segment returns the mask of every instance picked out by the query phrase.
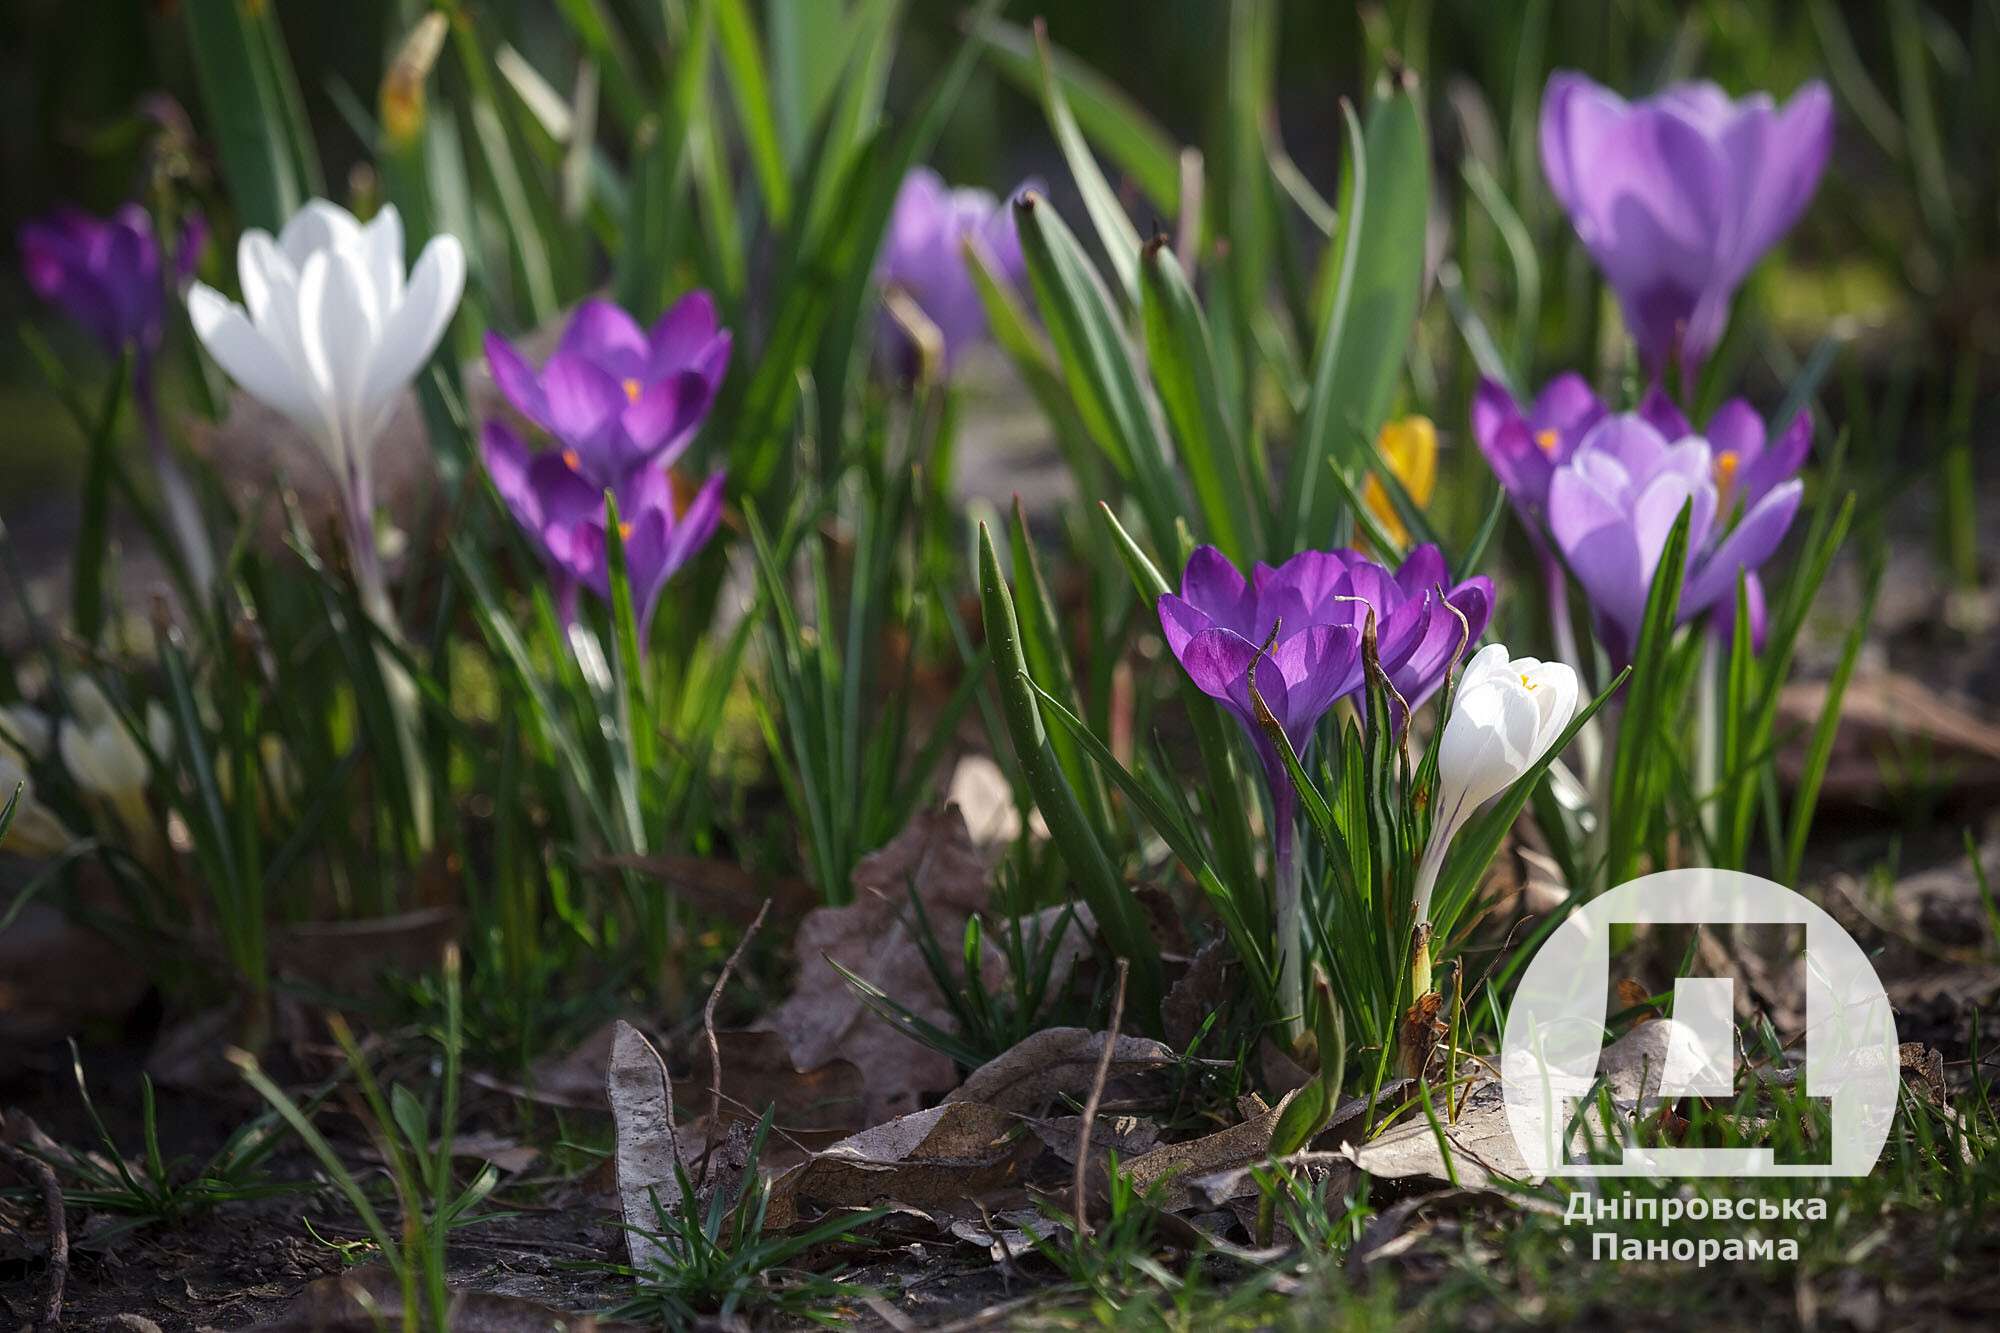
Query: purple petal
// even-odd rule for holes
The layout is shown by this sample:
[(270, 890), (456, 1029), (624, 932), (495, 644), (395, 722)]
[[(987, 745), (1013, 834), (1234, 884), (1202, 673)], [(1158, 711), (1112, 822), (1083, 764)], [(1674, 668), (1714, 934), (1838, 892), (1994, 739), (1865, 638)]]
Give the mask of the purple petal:
[(1700, 567), (1684, 590), (1681, 613), (1683, 620), (1690, 619), (1713, 606), (1720, 599), (1732, 593), (1739, 570), (1755, 570), (1768, 560), (1782, 541), (1801, 505), (1804, 484), (1794, 479), (1772, 489), (1744, 517)]
[(579, 304), (569, 319), (556, 353), (557, 357), (583, 361), (599, 369), (615, 383), (630, 379), (641, 379), (646, 375), (649, 346), (646, 336), (627, 312), (609, 301), (591, 297)]
[(1692, 424), (1656, 381), (1648, 388), (1639, 405), (1638, 414), (1667, 441), (1678, 441), (1694, 434)]
[(1745, 505), (1754, 507), (1782, 482), (1796, 476), (1808, 456), (1814, 436), (1814, 424), (1810, 409), (1801, 409), (1769, 447), (1761, 450), (1739, 470), (1737, 477), (1738, 493)]
[(1550, 381), (1537, 397), (1528, 414), (1528, 423), (1534, 431), (1553, 430), (1557, 435), (1557, 447), (1551, 454), (1552, 460), (1558, 464), (1566, 460), (1587, 430), (1606, 415), (1606, 408), (1582, 376), (1574, 372), (1563, 372)]
[(509, 342), (496, 333), (488, 331), (483, 342), (489, 368), (496, 385), (516, 411), (545, 430), (554, 431), (549, 405), (540, 380), (536, 373)]
[(682, 296), (656, 321), (648, 340), (648, 377), (656, 378), (691, 367), (718, 336), (718, 316), (713, 297), (706, 290), (694, 289)]
[(712, 404), (712, 385), (705, 377), (692, 371), (683, 371), (650, 384), (622, 415), (621, 424), (635, 449), (659, 465), (670, 464), (690, 443)]
[[(1243, 684), (1250, 665), (1259, 652), (1258, 646), (1227, 629), (1212, 628), (1193, 635), (1178, 655), (1183, 669), (1197, 688), (1217, 699), (1236, 703), (1247, 710), (1248, 700)], [(1260, 681), (1260, 691), (1269, 703), (1273, 693)], [(1282, 678), (1272, 683), (1272, 689), (1282, 691)]]
[(1195, 548), (1184, 568), (1180, 584), (1181, 598), (1213, 622), (1247, 636), (1255, 635), (1259, 629), (1251, 623), (1254, 605), (1243, 575), (1216, 547), (1205, 545)]
[(1580, 468), (1559, 469), (1552, 481), (1549, 505), (1550, 530), (1572, 572), (1583, 586), (1602, 625), (1614, 628), (1617, 634), (1605, 636), (1616, 657), (1628, 653), (1637, 634), (1647, 594), (1647, 579), (1627, 516), (1616, 500), (1599, 489)]
[(497, 491), (519, 525), (539, 540), (544, 525), (539, 495), (528, 479), (530, 456), (524, 444), (512, 430), (499, 421), (489, 421), (484, 425), (480, 443), (482, 459)]
[(1185, 665), (1185, 656), (1188, 643), (1196, 636), (1219, 628), (1209, 615), (1185, 599), (1170, 593), (1160, 595), (1156, 605), (1163, 635), (1171, 652)]
[(582, 457), (585, 472), (599, 479), (608, 479), (630, 462), (619, 450), (618, 427), (629, 398), (619, 380), (584, 358), (557, 353), (543, 370), (542, 387), (547, 399), (550, 432)]

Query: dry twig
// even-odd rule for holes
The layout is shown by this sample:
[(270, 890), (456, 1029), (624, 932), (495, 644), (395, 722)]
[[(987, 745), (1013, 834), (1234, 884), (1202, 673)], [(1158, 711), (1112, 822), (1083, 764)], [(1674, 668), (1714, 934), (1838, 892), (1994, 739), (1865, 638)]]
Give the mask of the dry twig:
[(1120, 1030), (1129, 966), (1128, 960), (1119, 958), (1116, 965), (1116, 982), (1109, 1026), (1105, 1035), (1091, 1090), (1081, 1116), (1073, 1184), (1076, 1230), (1080, 1237), (1090, 1236), (1091, 1231), (1087, 1218), (1086, 1186), (1091, 1135), (1109, 1073)]
[[(42, 1299), (33, 1324), (36, 1333), (46, 1333), (59, 1325), (69, 1264), (69, 1246), (64, 1205), (60, 1185), (52, 1169), (47, 1163), (0, 1138), (0, 1161), (5, 1161), (22, 1181), (39, 1188), (49, 1238)], [(0, 1130), (4, 1130), (5, 1118), (0, 1115)]]
[(708, 998), (703, 1010), (703, 1027), (711, 1065), (711, 1095), (707, 1139), (702, 1158), (698, 1183), (706, 1185), (710, 1161), (718, 1139), (722, 1100), (721, 1084), (722, 1076), (721, 1058), (715, 1024), (715, 1012), (724, 987), (770, 909), (771, 900), (767, 898), (726, 961)]

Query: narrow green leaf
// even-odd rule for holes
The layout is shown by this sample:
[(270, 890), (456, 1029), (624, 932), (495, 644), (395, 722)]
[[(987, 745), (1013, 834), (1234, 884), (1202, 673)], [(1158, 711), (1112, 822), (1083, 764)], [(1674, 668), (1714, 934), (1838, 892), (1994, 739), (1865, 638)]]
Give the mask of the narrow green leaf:
[(1138, 305), (1139, 236), (1108, 180), (1104, 177), (1065, 99), (1060, 80), (1056, 76), (1045, 25), (1037, 19), (1035, 33), (1041, 76), (1041, 91), (1045, 112), (1118, 282), (1118, 290), (1127, 309)]
[(1413, 74), (1399, 70), (1387, 92), (1371, 108), (1364, 137), (1350, 107), (1343, 107), (1349, 131), (1349, 188), (1342, 213), (1339, 280), (1319, 338), (1313, 380), (1295, 468), (1298, 490), (1292, 537), (1297, 541), (1323, 542), (1336, 526), (1335, 496), (1320, 484), (1325, 459), (1338, 459), (1351, 472), (1388, 413), (1421, 298), (1430, 190), (1428, 146)]
[(986, 636), (1014, 752), (1054, 840), (1114, 955), (1129, 960), (1135, 1013), (1145, 1016), (1145, 1027), (1156, 1027), (1161, 993), (1158, 950), (1143, 919), (1086, 818), (1057, 761), (1044, 728), (1023, 646), (1017, 613), (990, 533), (982, 522), (979, 529), (980, 586)]
[(1265, 549), (1250, 497), (1254, 494), (1246, 461), (1224, 408), (1209, 331), (1200, 306), (1176, 258), (1159, 237), (1146, 243), (1141, 257), (1141, 309), (1150, 369), (1203, 517), (1206, 535), (1238, 565), (1247, 565)]

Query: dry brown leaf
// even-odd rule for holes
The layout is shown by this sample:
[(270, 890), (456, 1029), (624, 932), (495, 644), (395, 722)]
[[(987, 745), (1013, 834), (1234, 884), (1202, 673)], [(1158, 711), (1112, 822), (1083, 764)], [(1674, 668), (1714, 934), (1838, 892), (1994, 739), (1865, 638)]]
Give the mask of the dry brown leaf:
[(605, 1082), (616, 1130), (615, 1156), (618, 1188), (629, 1256), (634, 1271), (642, 1274), (666, 1262), (667, 1251), (652, 1235), (660, 1230), (659, 1210), (677, 1211), (683, 1200), (676, 1169), (683, 1164), (675, 1125), (670, 1081), (658, 1052), (637, 1028), (621, 1021), (616, 1026)]
[[(1455, 1120), (1446, 1120), (1442, 1098), (1433, 1099), (1451, 1153), (1459, 1186), (1486, 1189), (1495, 1179), (1529, 1180), (1531, 1173), (1517, 1146), (1507, 1119), (1502, 1085), (1496, 1080), (1483, 1080), (1469, 1091)], [(1378, 1179), (1426, 1178), (1446, 1183), (1452, 1179), (1430, 1118), (1420, 1113), (1409, 1115), (1377, 1137), (1357, 1146), (1351, 1137), (1343, 1144), (1342, 1151), (1358, 1168)], [(1667, 1025), (1664, 1021), (1635, 1030), (1641, 1033)]]
[(1221, 1010), (1233, 994), (1233, 973), (1237, 970), (1235, 953), (1224, 936), (1217, 935), (1201, 946), (1186, 970), (1170, 989), (1162, 1007), (1164, 1034), (1176, 1049), (1185, 1051), (1194, 1043), (1208, 1017)]
[(1122, 1164), (1123, 1172), (1142, 1195), (1159, 1186), (1158, 1207), (1175, 1212), (1190, 1205), (1189, 1181), (1262, 1161), (1269, 1155), (1271, 1138), (1277, 1124), (1278, 1112), (1273, 1108), (1239, 1124), (1198, 1139), (1165, 1145)]
[(1947, 1106), (1947, 1087), (1944, 1076), (1944, 1063), (1942, 1053), (1919, 1042), (1904, 1042), (1899, 1045), (1899, 1068), (1904, 1082), (1934, 1106)]
[[(1135, 1116), (1100, 1116), (1093, 1126), (1090, 1149), (1093, 1159), (1102, 1160), (1115, 1151), (1123, 1162), (1139, 1156), (1158, 1146), (1161, 1128), (1154, 1122)], [(1066, 1164), (1075, 1164), (1081, 1127), (1081, 1117), (1072, 1115), (1031, 1121), (1031, 1127), (1047, 1149)]]
[(1015, 1172), (1017, 1118), (990, 1106), (958, 1101), (902, 1116), (844, 1139), (773, 1180), (765, 1225), (777, 1229), (791, 1225), (803, 1200), (825, 1207), (863, 1206), (882, 1200), (926, 1210), (958, 1205), (1009, 1181)]
[[(2000, 783), (2000, 726), (1960, 705), (1911, 676), (1889, 670), (1855, 675), (1842, 696), (1841, 723), (1821, 788), (1821, 801), (1881, 806), (1885, 793), (1885, 776), (1905, 769), (1907, 756), (1923, 755), (1929, 773), (1949, 777), (1954, 790), (1986, 789)], [(1826, 700), (1826, 682), (1801, 682), (1784, 687), (1778, 702), (1778, 730), (1796, 732), (1799, 738), (1777, 756), (1781, 774), (1794, 785), (1803, 771), (1809, 737)]]
[[(775, 1126), (793, 1136), (849, 1134), (863, 1127), (865, 1081), (862, 1071), (846, 1059), (836, 1059), (804, 1071), (794, 1066), (788, 1044), (779, 1033), (762, 1030), (719, 1030), (716, 1034), (722, 1072), (723, 1118), (757, 1120), (769, 1108)], [(703, 1046), (702, 1059), (692, 1061), (689, 1075), (676, 1079), (675, 1094), (685, 1105), (706, 1106), (712, 1076)]]
[(879, 1123), (916, 1110), (928, 1096), (945, 1093), (958, 1082), (952, 1060), (901, 1032), (871, 1012), (836, 969), (834, 962), (873, 984), (921, 1018), (948, 1030), (955, 1026), (913, 933), (908, 896), (913, 886), (947, 958), (958, 958), (966, 919), (985, 905), (989, 892), (988, 866), (974, 845), (955, 806), (919, 813), (888, 845), (862, 859), (854, 873), (855, 901), (845, 906), (816, 909), (805, 916), (794, 939), (799, 972), (791, 995), (757, 1025), (783, 1035), (797, 1068), (813, 1069), (844, 1057), (866, 1076), (865, 1123)]
[[(1088, 1093), (1104, 1048), (1105, 1033), (1074, 1027), (1051, 1027), (1035, 1032), (975, 1071), (945, 1101), (971, 1101), (1022, 1114), (1041, 1108), (1065, 1093), (1079, 1099)], [(1172, 1064), (1176, 1058), (1170, 1048), (1148, 1038), (1120, 1035), (1112, 1049), (1110, 1076), (1127, 1076)]]

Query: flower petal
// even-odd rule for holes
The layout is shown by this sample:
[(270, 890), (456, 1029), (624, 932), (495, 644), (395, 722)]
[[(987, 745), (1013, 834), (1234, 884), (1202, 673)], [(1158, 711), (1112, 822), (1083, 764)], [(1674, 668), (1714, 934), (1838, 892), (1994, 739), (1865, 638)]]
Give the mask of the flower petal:
[(465, 255), (456, 237), (446, 234), (435, 237), (423, 249), (400, 304), (389, 313), (369, 368), (365, 391), (369, 406), (378, 411), (396, 398), (431, 357), (458, 307), (465, 276)]
[(187, 301), (191, 325), (198, 339), (226, 374), (249, 395), (293, 421), (317, 440), (325, 441), (331, 426), (299, 367), (295, 366), (252, 325), (244, 310), (199, 281), (190, 288)]

